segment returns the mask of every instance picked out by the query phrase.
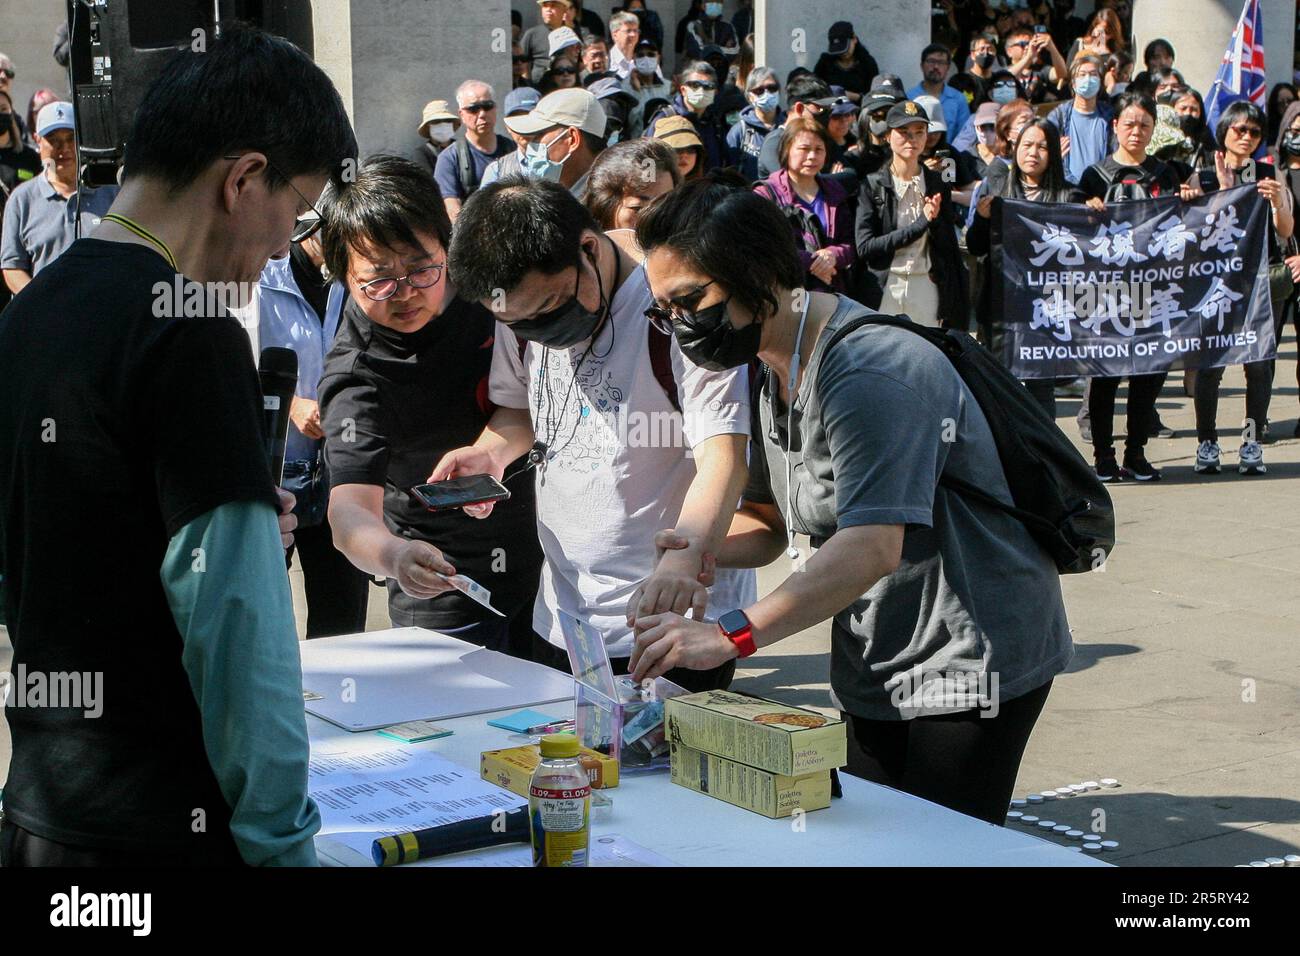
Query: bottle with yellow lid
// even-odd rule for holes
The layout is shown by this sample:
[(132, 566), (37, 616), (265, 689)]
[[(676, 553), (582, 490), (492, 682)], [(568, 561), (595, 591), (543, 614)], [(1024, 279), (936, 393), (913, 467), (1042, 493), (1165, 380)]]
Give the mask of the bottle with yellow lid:
[(530, 780), (529, 795), (529, 814), (534, 867), (588, 866), (591, 784), (579, 760), (579, 741), (571, 733), (544, 736), (540, 742), (540, 761)]

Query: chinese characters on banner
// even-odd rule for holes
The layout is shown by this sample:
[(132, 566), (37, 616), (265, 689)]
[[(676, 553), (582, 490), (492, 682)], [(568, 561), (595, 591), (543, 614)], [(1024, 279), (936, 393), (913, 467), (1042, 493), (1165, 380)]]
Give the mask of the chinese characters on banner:
[(1003, 290), (998, 312), (1005, 324), (1004, 358), (1013, 374), (1023, 379), (1083, 376), (1120, 376), (1165, 371), (1174, 366), (1190, 368), (1233, 365), (1274, 357), (1276, 347), (1268, 288), (1266, 231), (1271, 225), (1268, 206), (1252, 184), (1210, 194), (1187, 204), (1174, 197), (1111, 204), (1101, 214), (1081, 205), (1045, 204), (1008, 200), (1001, 204)]

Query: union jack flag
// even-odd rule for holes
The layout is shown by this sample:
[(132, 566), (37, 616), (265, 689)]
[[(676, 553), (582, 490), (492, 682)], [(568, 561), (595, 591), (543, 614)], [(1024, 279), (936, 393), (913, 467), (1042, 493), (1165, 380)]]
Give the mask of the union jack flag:
[(1261, 12), (1259, 0), (1246, 0), (1211, 89), (1205, 99), (1207, 128), (1212, 131), (1216, 129), (1220, 114), (1230, 103), (1245, 99), (1264, 109), (1267, 86)]

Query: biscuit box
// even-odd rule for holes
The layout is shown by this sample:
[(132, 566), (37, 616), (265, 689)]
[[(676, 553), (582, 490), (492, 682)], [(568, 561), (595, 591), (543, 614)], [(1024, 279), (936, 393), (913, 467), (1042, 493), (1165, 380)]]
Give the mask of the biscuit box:
[(740, 693), (715, 690), (671, 698), (665, 702), (665, 725), (669, 741), (775, 774), (796, 777), (843, 766), (847, 761), (847, 734), (843, 721), (814, 711)]
[[(536, 744), (483, 752), (480, 761), (480, 778), (524, 797), (528, 796), (530, 780), (534, 771), (540, 762), (540, 747)], [(605, 789), (618, 787), (618, 760), (584, 747), (580, 751), (579, 758), (582, 766), (587, 772), (595, 789)]]
[(674, 783), (771, 818), (790, 817), (797, 809), (806, 812), (829, 807), (831, 800), (831, 783), (829, 769), (794, 777), (764, 771), (715, 755), (698, 751), (674, 742), (670, 747), (670, 779)]

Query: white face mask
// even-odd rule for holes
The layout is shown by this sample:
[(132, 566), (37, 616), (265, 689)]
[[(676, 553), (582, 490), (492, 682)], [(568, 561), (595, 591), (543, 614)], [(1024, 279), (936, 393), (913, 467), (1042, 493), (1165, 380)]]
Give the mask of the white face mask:
[(637, 72), (644, 75), (653, 75), (657, 69), (658, 63), (657, 59), (653, 57), (637, 57), (634, 61), (634, 65)]
[(449, 142), (454, 136), (454, 124), (450, 122), (441, 122), (428, 125), (428, 131), (429, 139), (433, 142), (438, 144)]
[(687, 87), (685, 90), (685, 100), (688, 105), (695, 109), (701, 109), (706, 108), (714, 103), (715, 92), (711, 90), (694, 89)]

